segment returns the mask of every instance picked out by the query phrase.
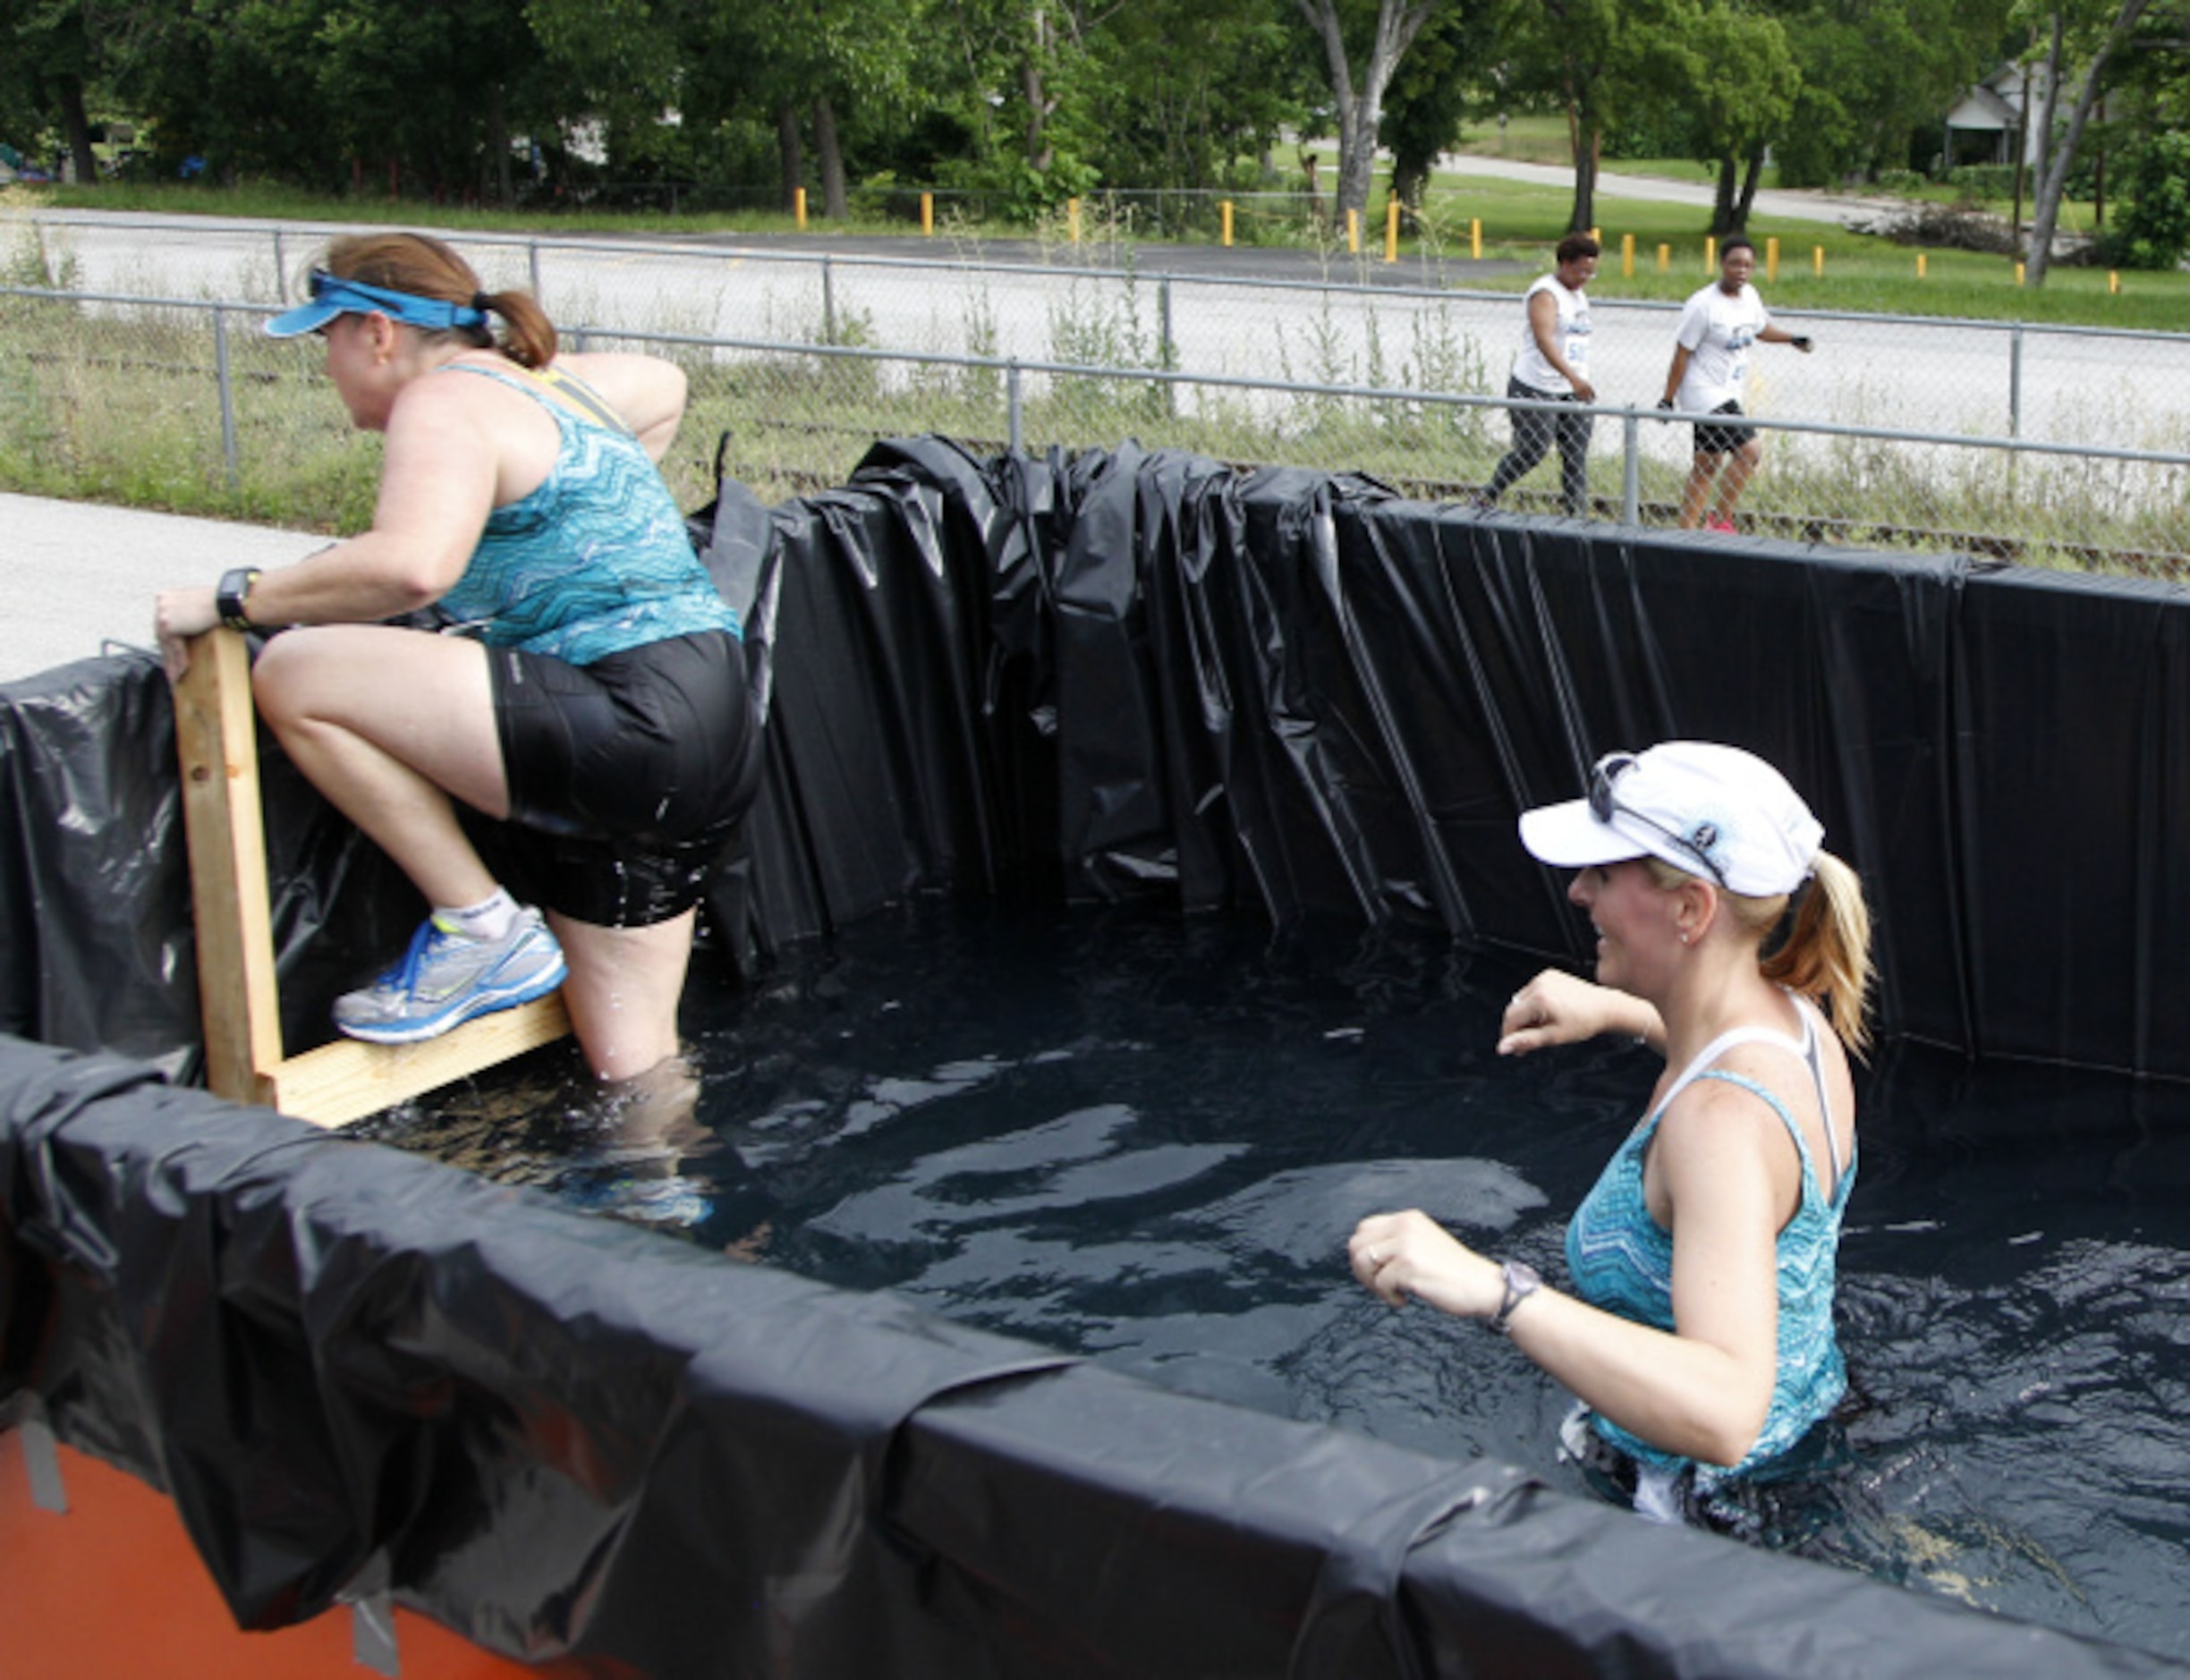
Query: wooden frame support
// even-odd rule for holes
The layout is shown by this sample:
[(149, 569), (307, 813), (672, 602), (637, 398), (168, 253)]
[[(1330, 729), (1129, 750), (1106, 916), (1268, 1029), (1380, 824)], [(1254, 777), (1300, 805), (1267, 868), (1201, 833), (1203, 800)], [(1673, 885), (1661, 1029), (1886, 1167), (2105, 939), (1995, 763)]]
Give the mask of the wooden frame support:
[(189, 670), (174, 688), (177, 742), (192, 893), (208, 1085), (232, 1100), (260, 1104), (323, 1125), (339, 1126), (557, 1039), (570, 1031), (560, 993), (468, 1022), (446, 1035), (414, 1045), (390, 1048), (343, 1039), (290, 1058), (283, 1054), (248, 649), (242, 634), (219, 627), (192, 641)]

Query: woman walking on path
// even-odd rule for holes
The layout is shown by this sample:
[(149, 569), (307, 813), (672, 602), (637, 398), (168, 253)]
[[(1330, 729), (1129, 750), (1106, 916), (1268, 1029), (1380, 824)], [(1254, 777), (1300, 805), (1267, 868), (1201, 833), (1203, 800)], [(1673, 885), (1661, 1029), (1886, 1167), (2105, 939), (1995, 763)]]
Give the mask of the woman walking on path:
[[(1508, 397), (1585, 405), (1595, 402), (1595, 390), (1586, 373), (1592, 327), (1585, 288), (1597, 271), (1601, 249), (1595, 238), (1576, 232), (1563, 238), (1555, 250), (1555, 271), (1536, 280), (1524, 296), (1524, 324), (1506, 391)], [(1519, 408), (1509, 410), (1514, 444), (1473, 505), (1482, 512), (1494, 508), (1506, 488), (1539, 465), (1556, 437), (1561, 459), (1561, 503), (1569, 517), (1582, 517), (1587, 512), (1587, 455), (1594, 423), (1589, 414)]]
[(1719, 276), (1686, 300), (1659, 408), (1695, 414), (1737, 417), (1735, 422), (1697, 420), (1691, 471), (1684, 491), (1680, 526), (1733, 532), (1733, 511), (1761, 457), (1757, 429), (1740, 425), (1751, 346), (1757, 342), (1790, 344), (1805, 354), (1813, 348), (1810, 337), (1787, 334), (1773, 323), (1751, 280), (1755, 267), (1755, 248), (1744, 235), (1728, 239), (1721, 253)]

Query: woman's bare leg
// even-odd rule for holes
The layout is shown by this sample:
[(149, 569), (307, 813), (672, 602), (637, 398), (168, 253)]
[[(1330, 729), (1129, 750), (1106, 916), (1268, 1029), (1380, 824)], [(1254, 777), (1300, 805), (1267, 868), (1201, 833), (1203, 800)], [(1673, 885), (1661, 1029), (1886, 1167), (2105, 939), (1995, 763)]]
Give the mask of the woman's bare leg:
[(570, 971), (562, 991), (576, 1037), (595, 1074), (603, 1080), (632, 1080), (680, 1053), (677, 1014), (696, 923), (696, 910), (668, 921), (639, 928), (607, 928), (548, 912), (548, 924), (561, 944)]
[(479, 903), (496, 891), (497, 882), (465, 836), (450, 802), (451, 794), (492, 818), (507, 816), (508, 797), (484, 647), (467, 640), (387, 626), (332, 625), (293, 629), (268, 641), (253, 671), (259, 711), (305, 777), (388, 854), (434, 905), (460, 906)]

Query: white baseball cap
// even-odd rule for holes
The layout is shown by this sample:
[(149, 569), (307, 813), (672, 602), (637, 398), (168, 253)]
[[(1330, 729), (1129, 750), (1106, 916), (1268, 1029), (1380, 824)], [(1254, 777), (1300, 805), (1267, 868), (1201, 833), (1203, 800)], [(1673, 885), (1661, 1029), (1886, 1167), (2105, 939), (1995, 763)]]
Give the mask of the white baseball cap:
[(1636, 753), (1615, 752), (1597, 761), (1586, 797), (1527, 811), (1519, 819), (1521, 843), (1537, 860), (1558, 868), (1583, 868), (1652, 855), (1737, 894), (1762, 897), (1792, 892), (1811, 876), (1824, 830), (1801, 798), (1775, 768), (1744, 750), (1708, 742), (1669, 742)]

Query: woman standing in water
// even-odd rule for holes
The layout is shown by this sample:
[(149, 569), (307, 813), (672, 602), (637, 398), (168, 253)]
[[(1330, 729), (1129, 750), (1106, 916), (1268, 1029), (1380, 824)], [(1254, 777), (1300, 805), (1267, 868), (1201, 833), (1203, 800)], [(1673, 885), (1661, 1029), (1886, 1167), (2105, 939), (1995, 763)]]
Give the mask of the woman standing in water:
[[(523, 293), (485, 293), (474, 271), (441, 241), (408, 233), (338, 238), (311, 277), (310, 301), (267, 324), (275, 336), (321, 335), (328, 375), (356, 426), (386, 437), (381, 485), (371, 530), (291, 566), (163, 592), (156, 623), (171, 675), (184, 668), (187, 640), (223, 622), (237, 629), (292, 626), (266, 644), (252, 674), (259, 711), (302, 773), (404, 870), (431, 909), (403, 955), (372, 984), (337, 1001), (335, 1023), (352, 1038), (410, 1043), (561, 988), (579, 1041), (598, 1077), (623, 1082), (655, 1071), (680, 1051), (676, 1016), (699, 902), (712, 866), (755, 790), (760, 745), (736, 615), (714, 588), (657, 468), (681, 424), (687, 388), (680, 369), (649, 355), (559, 353), (554, 326)], [(508, 823), (495, 849), (522, 903), (476, 850), (458, 808)], [(449, 634), (382, 622), (432, 605), (453, 621)]]
[(1737, 748), (1681, 741), (1599, 761), (1586, 798), (1524, 814), (1520, 838), (1540, 861), (1577, 870), (1568, 897), (1589, 914), (1597, 936), (1595, 983), (1549, 970), (1524, 985), (1505, 1011), (1498, 1051), (1516, 1056), (1610, 1032), (1643, 1039), (1667, 1058), (1644, 1114), (1573, 1218), (1566, 1239), (1572, 1294), (1544, 1286), (1528, 1266), (1477, 1254), (1417, 1210), (1371, 1216), (1352, 1235), (1349, 1254), (1357, 1279), (1395, 1307), (1413, 1296), (1500, 1331), (1585, 1404), (1588, 1423), (1570, 1441), (1634, 1491), (1637, 1509), (1668, 1517), (1719, 1484), (1753, 1476), (1792, 1448), (1842, 1397), (1846, 1380), (1832, 1324), (1837, 1242), (1855, 1167), (1854, 1099), (1846, 1053), (1868, 1041), (1863, 1011), (1871, 977), (1868, 915), (1855, 872), (1821, 847), (1821, 827), (1776, 769)]

